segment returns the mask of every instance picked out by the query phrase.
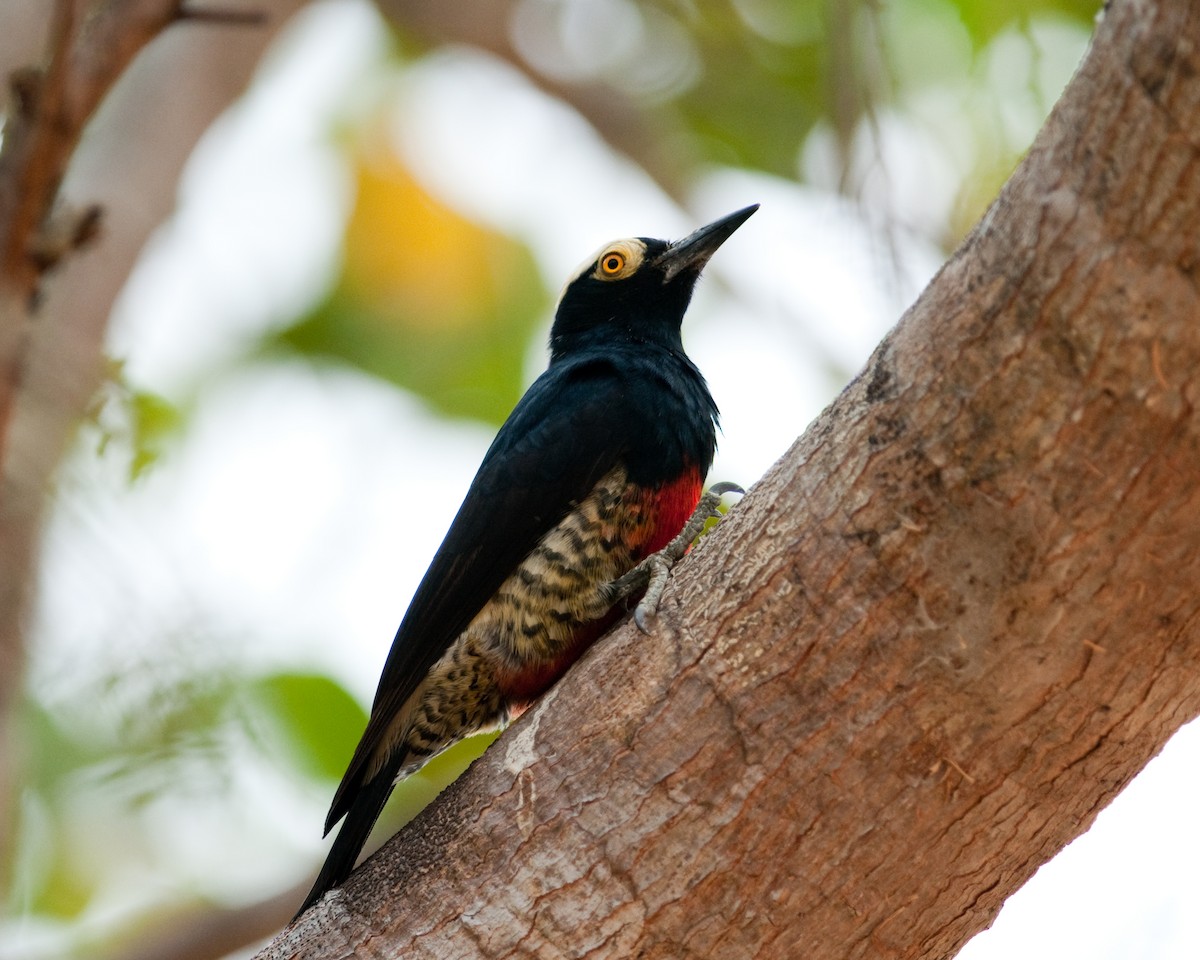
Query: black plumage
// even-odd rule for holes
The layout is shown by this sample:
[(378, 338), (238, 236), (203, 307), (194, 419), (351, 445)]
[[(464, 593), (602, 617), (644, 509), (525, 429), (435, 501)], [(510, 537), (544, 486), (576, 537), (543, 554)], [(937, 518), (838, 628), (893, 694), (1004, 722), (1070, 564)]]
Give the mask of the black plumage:
[[(346, 819), (304, 907), (346, 879), (397, 778), (468, 730), (429, 731), (441, 717), (434, 708), (413, 720), (418, 706), (430, 702), (431, 685), (457, 683), (462, 670), (479, 669), (472, 679), (501, 705), (496, 721), (503, 722), (530, 685), (539, 693), (580, 652), (559, 627), (569, 621), (581, 638), (587, 632), (552, 589), (526, 591), (508, 617), (534, 633), (549, 623), (547, 656), (529, 658), (530, 683), (512, 681), (529, 653), (515, 640), (500, 635), (486, 614), (511, 596), (500, 588), (520, 569), (526, 585), (536, 578), (579, 580), (579, 591), (598, 591), (592, 568), (617, 576), (678, 533), (696, 503), (715, 450), (718, 411), (701, 374), (684, 353), (679, 330), (699, 273), (716, 248), (756, 210), (755, 205), (724, 218), (677, 243), (641, 238), (609, 244), (565, 287), (551, 332), (550, 366), (527, 391), (493, 441), (446, 536), (402, 620), (383, 669), (368, 725), (332, 802), (325, 830)], [(567, 523), (574, 549), (539, 558), (533, 556), (555, 530), (562, 534)], [(572, 518), (599, 490), (608, 498), (598, 514)], [(603, 548), (580, 542), (605, 531)], [(457, 648), (455, 670), (439, 665)], [(595, 603), (590, 593), (578, 601), (583, 608)], [(438, 695), (460, 697), (468, 695), (456, 689)]]

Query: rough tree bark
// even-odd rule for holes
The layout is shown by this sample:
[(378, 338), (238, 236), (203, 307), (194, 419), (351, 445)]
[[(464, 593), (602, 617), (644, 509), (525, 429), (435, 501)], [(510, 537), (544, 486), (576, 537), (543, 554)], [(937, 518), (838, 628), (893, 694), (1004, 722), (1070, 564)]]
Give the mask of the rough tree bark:
[(1089, 55), (1028, 156), (986, 217), (844, 393), (679, 571), (652, 640), (625, 626), (606, 639), (419, 819), (258, 956), (264, 958), (387, 956), (446, 958), (556, 957), (947, 957), (991, 921), (1005, 898), (1092, 820), (1181, 724), (1199, 713), (1200, 425), (1196, 413), (1200, 334), (1200, 9), (1188, 0), (1119, 0), (1104, 15)]

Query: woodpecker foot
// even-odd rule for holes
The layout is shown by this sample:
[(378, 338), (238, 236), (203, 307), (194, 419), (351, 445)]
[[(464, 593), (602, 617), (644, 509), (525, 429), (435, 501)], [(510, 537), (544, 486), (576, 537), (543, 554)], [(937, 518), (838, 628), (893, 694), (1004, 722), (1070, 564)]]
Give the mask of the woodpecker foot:
[(720, 506), (722, 496), (728, 493), (745, 494), (743, 488), (733, 482), (720, 482), (712, 485), (700, 499), (696, 508), (679, 533), (659, 551), (647, 557), (625, 574), (611, 583), (612, 603), (618, 602), (645, 587), (645, 591), (634, 612), (634, 621), (644, 634), (652, 635), (652, 620), (656, 614), (672, 568), (684, 556), (691, 545), (702, 532), (709, 519), (721, 517)]

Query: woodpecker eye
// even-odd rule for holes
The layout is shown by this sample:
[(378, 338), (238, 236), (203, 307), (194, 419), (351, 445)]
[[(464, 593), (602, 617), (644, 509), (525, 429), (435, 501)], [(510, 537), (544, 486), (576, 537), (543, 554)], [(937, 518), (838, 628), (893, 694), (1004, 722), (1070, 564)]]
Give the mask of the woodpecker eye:
[(603, 274), (610, 277), (614, 277), (621, 273), (625, 266), (626, 262), (626, 258), (624, 254), (619, 251), (614, 250), (607, 253), (601, 258), (600, 267)]
[(602, 247), (598, 253), (589, 258), (581, 269), (589, 271), (592, 278), (603, 281), (619, 281), (631, 276), (639, 270), (645, 257), (646, 245), (640, 238), (613, 241)]

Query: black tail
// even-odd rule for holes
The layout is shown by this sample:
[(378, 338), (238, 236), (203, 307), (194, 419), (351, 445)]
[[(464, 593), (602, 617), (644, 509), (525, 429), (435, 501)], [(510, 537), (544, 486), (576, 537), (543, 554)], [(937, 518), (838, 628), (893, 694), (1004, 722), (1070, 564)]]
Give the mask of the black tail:
[(340, 829), (313, 886), (297, 914), (295, 920), (330, 890), (341, 885), (350, 874), (394, 786), (394, 772), (389, 764), (358, 791), (350, 805)]

